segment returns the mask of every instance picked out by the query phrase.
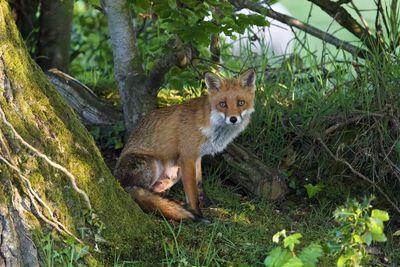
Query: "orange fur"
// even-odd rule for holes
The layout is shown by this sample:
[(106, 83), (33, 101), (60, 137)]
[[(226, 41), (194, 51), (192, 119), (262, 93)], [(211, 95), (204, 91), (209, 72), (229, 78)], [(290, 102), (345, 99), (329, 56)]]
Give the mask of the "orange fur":
[[(198, 203), (205, 197), (201, 184), (201, 156), (208, 154), (214, 154), (222, 151), (248, 124), (253, 110), (255, 89), (255, 70), (249, 70), (235, 78), (223, 79), (212, 73), (207, 73), (205, 79), (208, 90), (208, 96), (199, 97), (182, 104), (154, 110), (145, 117), (131, 135), (117, 163), (115, 175), (124, 186), (134, 186), (130, 193), (145, 211), (159, 210), (165, 217), (175, 220), (184, 219), (194, 219), (202, 214)], [(168, 189), (182, 178), (187, 201), (192, 211), (187, 210), (174, 202), (162, 198), (152, 192), (162, 192)]]

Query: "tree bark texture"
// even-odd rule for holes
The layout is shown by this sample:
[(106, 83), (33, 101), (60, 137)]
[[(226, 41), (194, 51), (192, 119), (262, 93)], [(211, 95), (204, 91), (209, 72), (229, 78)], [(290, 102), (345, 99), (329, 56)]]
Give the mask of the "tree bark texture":
[[(37, 255), (31, 241), (30, 231), (47, 233), (50, 229), (58, 233), (61, 238), (74, 237), (77, 242), (82, 242), (92, 248), (98, 247), (102, 250), (111, 250), (132, 259), (140, 253), (139, 247), (143, 248), (151, 233), (153, 224), (119, 185), (105, 164), (92, 138), (78, 117), (49, 82), (41, 70), (29, 56), (12, 17), (6, 0), (0, 0), (0, 235), (0, 266), (37, 266)], [(84, 235), (77, 229), (86, 229)]]
[(145, 87), (146, 76), (143, 67), (137, 46), (136, 39), (135, 30), (132, 23), (132, 17), (126, 0), (103, 0), (104, 9), (106, 13), (110, 34), (113, 51), (115, 74), (115, 78), (118, 86), (121, 99), (123, 106), (124, 120), (128, 133), (133, 129), (139, 119), (142, 117), (155, 106), (155, 92), (148, 92)]
[[(231, 144), (223, 153), (223, 158), (230, 167), (234, 170), (231, 180), (236, 184), (240, 185), (244, 192), (251, 197), (256, 198), (265, 198), (273, 200), (278, 200), (285, 196), (287, 192), (287, 188), (282, 175), (279, 170), (265, 164), (255, 155), (241, 146), (236, 144)], [(97, 109), (103, 105), (100, 99), (96, 98), (90, 93), (90, 89), (80, 83), (71, 77), (65, 80), (65, 74), (59, 71), (54, 70), (47, 73), (50, 80), (71, 106), (81, 117), (83, 121), (85, 121), (87, 126), (95, 125), (100, 126), (106, 126), (116, 124), (116, 119), (113, 123), (113, 119), (118, 117), (117, 113), (120, 112), (120, 118), (122, 118), (121, 111), (113, 109)], [(76, 99), (76, 95), (80, 95), (78, 102)], [(88, 89), (86, 94), (81, 92)], [(96, 111), (89, 113), (84, 111)]]
[(103, 0), (103, 6), (107, 16), (113, 51), (113, 55), (115, 71), (115, 77), (119, 90), (123, 106), (124, 120), (128, 135), (143, 116), (155, 108), (157, 92), (164, 82), (165, 76), (172, 66), (176, 66), (183, 67), (188, 65), (197, 52), (189, 45), (183, 44), (179, 39), (172, 39), (166, 44), (170, 51), (157, 61), (153, 68), (147, 74), (144, 69), (141, 55), (139, 55), (136, 39), (136, 32), (132, 22), (132, 18), (127, 0)]
[(15, 20), (18, 28), (20, 32), (24, 39), (27, 39), (29, 35), (33, 33), (35, 27), (36, 19), (36, 14), (39, 4), (39, 0), (10, 0), (9, 2), (15, 14)]
[(40, 28), (38, 44), (37, 62), (43, 70), (47, 70), (51, 68), (57, 68), (66, 72), (68, 71), (71, 35), (73, 12), (73, 8), (74, 0), (41, 0)]

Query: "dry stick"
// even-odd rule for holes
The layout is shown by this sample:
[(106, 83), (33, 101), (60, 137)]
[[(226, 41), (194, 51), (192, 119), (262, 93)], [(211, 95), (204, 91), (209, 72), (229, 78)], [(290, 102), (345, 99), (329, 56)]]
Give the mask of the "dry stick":
[(346, 165), (351, 171), (351, 172), (372, 185), (380, 192), (399, 214), (400, 214), (400, 209), (383, 190), (381, 187), (380, 187), (369, 178), (364, 175), (356, 170), (355, 170), (353, 166), (345, 160), (334, 155), (332, 152), (322, 140), (322, 139), (318, 137), (317, 139), (322, 146), (326, 151), (335, 161), (340, 162)]
[(31, 145), (24, 140), (15, 129), (11, 123), (7, 120), (4, 112), (2, 108), (0, 106), (0, 114), (2, 118), (4, 123), (11, 129), (14, 134), (15, 137), (24, 145), (31, 150), (37, 155), (44, 160), (53, 167), (61, 171), (69, 178), (73, 188), (77, 192), (83, 197), (89, 210), (92, 211), (92, 207), (88, 196), (84, 191), (77, 186), (76, 181), (76, 180), (73, 174), (69, 172), (66, 168), (55, 162), (50, 159), (44, 154), (39, 151)]
[(364, 26), (369, 35), (372, 35), (370, 28), (367, 22), (356, 5), (355, 5), (353, 1), (350, 2), (353, 8), (356, 12)]
[(325, 131), (325, 135), (329, 134), (334, 131), (338, 129), (349, 124), (355, 123), (365, 117), (363, 116), (356, 116), (356, 117), (348, 119), (342, 122), (338, 122), (331, 126), (327, 129)]
[[(0, 160), (1, 160), (8, 166), (15, 171), (16, 171), (19, 176), (25, 184), (25, 188), (32, 204), (33, 205), (36, 212), (41, 219), (54, 228), (61, 234), (65, 234), (72, 236), (77, 242), (82, 243), (84, 243), (82, 241), (66, 228), (63, 224), (56, 220), (52, 214), (51, 210), (35, 191), (34, 191), (28, 178), (24, 176), (18, 168), (12, 164), (2, 156), (0, 154)], [(45, 217), (40, 210), (37, 204), (36, 203), (35, 199), (47, 209), (52, 221)]]

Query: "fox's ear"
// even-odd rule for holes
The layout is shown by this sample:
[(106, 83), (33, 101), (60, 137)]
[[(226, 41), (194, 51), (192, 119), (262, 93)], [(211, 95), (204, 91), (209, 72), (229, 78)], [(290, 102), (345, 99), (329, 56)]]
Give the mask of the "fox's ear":
[(221, 78), (217, 75), (211, 72), (207, 72), (206, 74), (205, 72), (205, 83), (207, 87), (209, 92), (218, 91), (220, 90), (221, 86)]
[(241, 84), (242, 87), (247, 87), (254, 88), (256, 79), (256, 73), (254, 69), (250, 69), (246, 71), (239, 75), (239, 77)]

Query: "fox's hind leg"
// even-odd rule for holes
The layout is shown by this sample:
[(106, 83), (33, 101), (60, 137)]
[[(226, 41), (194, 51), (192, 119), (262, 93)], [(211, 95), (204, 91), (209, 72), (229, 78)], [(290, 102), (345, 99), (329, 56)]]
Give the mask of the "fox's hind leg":
[(160, 172), (154, 158), (148, 156), (128, 155), (123, 155), (118, 161), (114, 173), (115, 176), (120, 182), (123, 187), (138, 186), (150, 190), (153, 184), (158, 177)]

